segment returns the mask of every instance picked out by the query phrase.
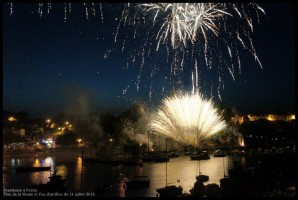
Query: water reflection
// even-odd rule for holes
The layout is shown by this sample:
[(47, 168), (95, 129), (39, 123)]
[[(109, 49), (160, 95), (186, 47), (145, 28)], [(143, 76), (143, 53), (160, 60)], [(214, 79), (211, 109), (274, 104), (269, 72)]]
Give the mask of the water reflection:
[[(29, 185), (35, 184), (39, 184), (43, 183), (43, 184), (49, 181), (48, 177), (51, 175), (51, 171), (43, 171), (39, 172), (33, 172), (29, 174), (31, 174), (30, 178), (30, 182), (31, 182)], [(27, 187), (28, 185), (28, 184), (26, 185)]]
[(78, 187), (75, 188), (76, 191), (82, 190), (82, 181), (83, 175), (82, 168), (83, 170), (82, 165), (82, 158), (81, 156), (77, 158), (76, 161), (75, 170), (74, 185)]
[(66, 165), (60, 165), (55, 168), (58, 170), (57, 173), (58, 174), (62, 176), (62, 178), (69, 176), (68, 175), (68, 169)]
[(44, 165), (51, 166), (54, 164), (53, 161), (54, 160), (50, 157), (48, 157), (44, 160), (42, 160), (42, 163), (44, 163)]
[(15, 166), (15, 159), (13, 159), (15, 158), (11, 159), (11, 166)]
[(118, 183), (117, 184), (118, 192), (118, 196), (121, 197), (125, 197), (125, 195), (126, 187), (127, 187), (125, 182), (127, 181), (127, 177), (123, 174), (120, 174)]
[(40, 160), (36, 158), (35, 163), (34, 161), (33, 167), (40, 167), (41, 165), (39, 161)]
[[(101, 163), (94, 163), (82, 162), (81, 152), (62, 153), (68, 156), (57, 154), (49, 155), (45, 155), (21, 157), (16, 156), (3, 159), (3, 188), (16, 188), (25, 187), (34, 184), (45, 183), (49, 181), (50, 171), (17, 173), (15, 171), (16, 166), (29, 164), (32, 166), (51, 166), (51, 170), (58, 169), (58, 174), (67, 179), (67, 191), (77, 192), (82, 190), (85, 192), (94, 192), (100, 185), (113, 185), (109, 196), (150, 197), (155, 197), (157, 193), (156, 189), (170, 185), (183, 186), (183, 192), (189, 193), (189, 190), (193, 187), (196, 180), (198, 161), (191, 161), (188, 156), (181, 156), (177, 158), (170, 159), (169, 163), (144, 163), (142, 167), (138, 166), (120, 166), (114, 167), (110, 165)], [(200, 171), (205, 175), (209, 175), (209, 181), (204, 184), (214, 183), (220, 184), (219, 180), (228, 174), (228, 168), (234, 166), (228, 156), (224, 157), (213, 157), (212, 155), (210, 160), (204, 160), (200, 161)], [(150, 187), (139, 190), (127, 190), (125, 183), (125, 177), (132, 180), (135, 176), (147, 176), (150, 180)], [(244, 156), (233, 159), (237, 162), (244, 162)], [(121, 175), (124, 175), (121, 180)]]

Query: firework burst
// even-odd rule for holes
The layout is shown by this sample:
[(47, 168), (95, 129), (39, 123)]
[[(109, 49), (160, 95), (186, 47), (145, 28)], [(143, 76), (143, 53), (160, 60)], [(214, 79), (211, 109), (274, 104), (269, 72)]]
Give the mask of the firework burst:
[[(215, 70), (218, 75), (217, 83), (217, 94), (221, 101), (220, 91), (224, 89), (224, 74), (228, 73), (235, 82), (236, 74), (241, 74), (242, 69), (241, 56), (244, 52), (248, 52), (262, 69), (262, 65), (256, 53), (252, 39), (252, 35), (254, 28), (253, 24), (259, 21), (259, 13), (266, 13), (258, 4), (251, 3), (247, 4), (223, 3), (144, 3), (142, 4), (125, 4), (122, 12), (122, 16), (119, 22), (115, 36), (115, 42), (119, 41), (119, 33), (124, 26), (127, 31), (130, 27), (134, 30), (132, 36), (136, 41), (138, 37), (142, 38), (142, 42), (132, 51), (131, 61), (128, 61), (127, 66), (136, 64), (138, 61), (140, 70), (137, 79), (136, 83), (137, 92), (140, 88), (141, 78), (144, 73), (144, 63), (151, 63), (151, 70), (155, 72), (150, 74), (153, 80), (156, 76), (156, 68), (160, 68), (160, 65), (167, 66), (169, 71), (167, 84), (176, 89), (185, 90), (185, 77), (191, 78), (191, 75), (185, 76), (187, 66), (194, 66), (191, 70), (191, 74), (195, 74), (196, 90), (201, 89), (202, 81), (206, 81), (207, 77), (203, 77), (203, 71), (211, 71)], [(153, 86), (150, 86), (149, 97), (151, 100)], [(122, 51), (126, 48), (124, 41)], [(137, 52), (137, 56), (132, 52)], [(124, 37), (128, 38), (129, 34)]]
[[(245, 53), (251, 54), (252, 57), (262, 69), (262, 65), (254, 47), (252, 36), (254, 29), (254, 24), (260, 22), (260, 13), (265, 15), (265, 11), (257, 4), (253, 3), (160, 3), (128, 3), (116, 4), (94, 3), (83, 3), (82, 6), (85, 12), (86, 19), (90, 21), (92, 17), (99, 18), (103, 24), (109, 20), (104, 20), (104, 13), (108, 13), (111, 11), (105, 9), (119, 9), (120, 16), (117, 16), (113, 19), (118, 22), (113, 33), (115, 43), (119, 43), (122, 47), (120, 49), (127, 57), (127, 61), (122, 70), (127, 71), (132, 67), (139, 67), (139, 71), (134, 80), (123, 88), (123, 96), (128, 95), (135, 87), (137, 92), (141, 89), (149, 90), (148, 93), (150, 102), (156, 93), (168, 94), (164, 92), (166, 88), (172, 88), (175, 90), (185, 90), (191, 78), (195, 81), (196, 90), (201, 89), (202, 85), (208, 86), (210, 84), (212, 98), (212, 88), (217, 88), (217, 95), (221, 101), (220, 93), (224, 88), (225, 74), (229, 73), (234, 82), (237, 74), (241, 74), (242, 70), (242, 64), (241, 59)], [(50, 13), (54, 7), (52, 3), (39, 3), (37, 7), (40, 17)], [(73, 9), (74, 5), (70, 3), (63, 3), (64, 9), (64, 21), (66, 22)], [(150, 74), (151, 81), (149, 86), (142, 87), (143, 78), (145, 74)], [(115, 53), (114, 49), (107, 49), (104, 55), (104, 59), (108, 59), (111, 53)], [(213, 70), (218, 76), (217, 80), (206, 76)], [(7, 3), (11, 16), (14, 11), (14, 5), (11, 3)], [(157, 80), (161, 75), (164, 79), (163, 85), (159, 84)], [(212, 86), (217, 83), (217, 87)]]
[(186, 46), (188, 39), (194, 44), (196, 40), (196, 35), (200, 30), (204, 36), (205, 40), (207, 40), (205, 31), (208, 30), (212, 31), (217, 37), (218, 33), (218, 29), (214, 22), (216, 19), (225, 15), (232, 15), (219, 8), (221, 4), (199, 3), (158, 3), (156, 4), (152, 3), (150, 4), (141, 4), (140, 7), (143, 7), (143, 12), (155, 12), (154, 16), (153, 23), (154, 24), (158, 14), (165, 15), (163, 22), (159, 31), (156, 37), (159, 40), (157, 50), (161, 42), (166, 43), (168, 36), (171, 38), (171, 44), (174, 49), (180, 44), (175, 44), (181, 42)]
[(211, 100), (204, 100), (199, 93), (191, 94), (192, 95), (179, 93), (172, 96), (166, 98), (162, 101), (162, 105), (160, 106), (154, 119), (150, 121), (149, 126), (154, 133), (163, 135), (171, 138), (177, 141), (188, 144), (193, 144), (199, 142), (220, 131), (224, 129), (227, 126), (222, 117), (214, 107)]

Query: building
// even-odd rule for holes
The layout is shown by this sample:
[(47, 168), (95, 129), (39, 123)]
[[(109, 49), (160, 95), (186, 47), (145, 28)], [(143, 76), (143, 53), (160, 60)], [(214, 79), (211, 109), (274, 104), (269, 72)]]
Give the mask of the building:
[(247, 119), (250, 121), (255, 121), (261, 119), (265, 119), (269, 121), (278, 121), (276, 120), (284, 121), (288, 121), (295, 120), (295, 113), (293, 114), (286, 114), (282, 115), (276, 114), (268, 114), (254, 115), (250, 114), (242, 116), (239, 116), (238, 123), (241, 124)]

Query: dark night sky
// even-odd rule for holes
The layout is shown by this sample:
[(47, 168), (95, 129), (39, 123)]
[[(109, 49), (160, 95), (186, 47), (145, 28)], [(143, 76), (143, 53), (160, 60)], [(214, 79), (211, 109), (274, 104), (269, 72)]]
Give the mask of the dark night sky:
[[(127, 108), (135, 101), (148, 102), (148, 90), (151, 81), (150, 72), (145, 70), (152, 64), (145, 62), (139, 90), (137, 93), (135, 84), (139, 71), (139, 66), (129, 66), (129, 70), (123, 70), (126, 66), (133, 45), (127, 45), (125, 51), (121, 52), (122, 42), (114, 43), (114, 36), (118, 23), (115, 19), (121, 18), (121, 9), (117, 10), (115, 5), (103, 7), (103, 24), (99, 16), (86, 21), (83, 6), (74, 5), (66, 23), (64, 21), (64, 5), (54, 5), (49, 15), (44, 15), (41, 19), (37, 12), (38, 3), (34, 4), (15, 4), (13, 13), (10, 17), (9, 5), (4, 4), (3, 23), (3, 110), (16, 112), (25, 111), (32, 116), (54, 115), (59, 112), (78, 113), (93, 111), (100, 112), (111, 111), (121, 111)], [(230, 76), (225, 76), (225, 89), (221, 91), (222, 103), (228, 106), (233, 106), (241, 113), (264, 112), (295, 111), (295, 4), (273, 3), (260, 4), (265, 11), (267, 17), (262, 17), (261, 24), (254, 24), (253, 43), (263, 66), (262, 70), (251, 56), (240, 58), (243, 66), (241, 75), (237, 75), (234, 82)], [(158, 66), (159, 70), (154, 81), (156, 88), (153, 95), (153, 103), (159, 106), (161, 98), (160, 92), (157, 88), (163, 84), (164, 76), (162, 67), (170, 66)], [(126, 44), (140, 42), (139, 39), (126, 38)], [(125, 36), (125, 29), (121, 28), (118, 34)], [(213, 98), (218, 101), (216, 94)], [(127, 92), (122, 93), (129, 86)]]

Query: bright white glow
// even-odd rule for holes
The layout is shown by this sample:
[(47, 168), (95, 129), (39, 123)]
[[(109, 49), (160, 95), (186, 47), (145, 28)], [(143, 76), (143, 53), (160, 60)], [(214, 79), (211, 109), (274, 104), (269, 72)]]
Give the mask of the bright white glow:
[(200, 143), (204, 139), (224, 129), (226, 125), (221, 116), (213, 106), (212, 100), (204, 100), (198, 92), (190, 95), (188, 94), (176, 94), (170, 97), (165, 98), (162, 102), (162, 104), (159, 108), (156, 117), (148, 124), (153, 132), (169, 137), (177, 141), (188, 144)]

